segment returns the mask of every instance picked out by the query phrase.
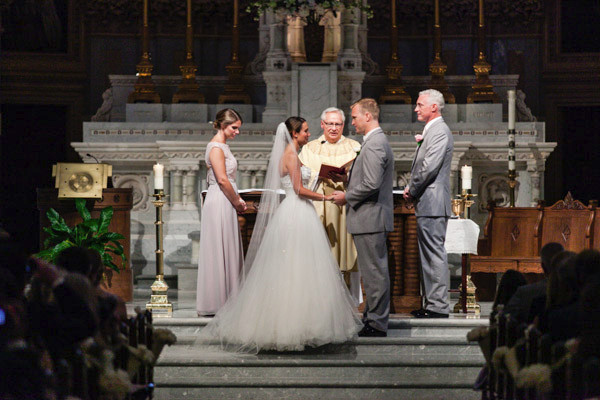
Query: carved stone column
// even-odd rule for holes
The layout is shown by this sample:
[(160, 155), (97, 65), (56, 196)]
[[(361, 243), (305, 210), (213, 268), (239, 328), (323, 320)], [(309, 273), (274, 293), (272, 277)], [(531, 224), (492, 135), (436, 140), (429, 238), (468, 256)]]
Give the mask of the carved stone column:
[(259, 50), (249, 65), (250, 71), (255, 75), (260, 75), (265, 69), (265, 63), (270, 47), (270, 27), (267, 22), (267, 17), (266, 13), (260, 16), (258, 32), (259, 36)]
[(270, 12), (266, 12), (267, 17), (266, 21), (269, 26), (269, 33), (270, 39), (269, 46), (269, 50), (267, 54), (266, 66), (266, 70), (271, 71), (284, 71), (289, 70), (290, 56), (287, 50), (287, 45), (286, 41), (287, 33), (287, 25), (285, 21), (279, 18)]
[(348, 70), (357, 71), (362, 71), (362, 60), (358, 37), (359, 31), (360, 11), (356, 9), (352, 10), (344, 9), (341, 13), (342, 47), (338, 54), (337, 60), (340, 70), (344, 71)]
[(266, 13), (268, 22), (270, 27), (270, 48), (267, 54), (265, 71), (263, 73), (263, 78), (266, 84), (266, 89), (267, 99), (265, 109), (263, 113), (263, 123), (271, 124), (275, 124), (285, 120), (289, 115), (290, 111), (288, 106), (291, 92), (291, 74), (289, 70), (290, 59), (286, 44), (286, 25), (283, 20), (278, 19), (271, 13)]
[(170, 196), (169, 203), (170, 209), (175, 210), (183, 210), (183, 190), (182, 186), (183, 178), (183, 171), (175, 166), (171, 165), (172, 166), (166, 166), (166, 170), (169, 171), (170, 179)]
[(541, 198), (542, 188), (542, 178), (544, 173), (545, 167), (545, 160), (540, 161), (540, 160), (535, 159), (533, 160), (527, 160), (527, 170), (529, 174), (530, 178), (530, 191), (531, 189), (530, 206), (535, 207)]
[[(362, 68), (368, 76), (375, 74), (379, 72), (379, 65), (374, 61), (373, 61), (368, 53), (367, 42), (368, 27), (367, 23), (368, 19), (366, 13), (362, 13), (358, 19), (359, 23), (357, 30), (357, 46), (359, 50), (361, 56), (362, 62)], [(363, 0), (363, 3), (366, 4), (368, 0)], [(345, 41), (345, 32), (344, 37), (343, 41)]]
[(254, 188), (262, 188), (264, 187), (264, 183), (266, 171), (266, 167), (261, 167), (256, 171), (255, 175), (255, 179)]
[(324, 41), (323, 52), (321, 62), (335, 62), (337, 59), (338, 53), (340, 49), (341, 40), (340, 27), (340, 14), (334, 15), (334, 12), (328, 11), (319, 22), (319, 25), (324, 26)]
[(252, 173), (249, 167), (245, 166), (239, 169), (238, 172), (241, 178), (239, 180), (239, 185), (238, 189), (248, 189), (252, 187)]
[(197, 174), (199, 167), (198, 165), (189, 165), (185, 167), (182, 185), (182, 203), (183, 209), (188, 210), (198, 210), (197, 199), (198, 195), (197, 178)]
[(307, 24), (302, 18), (289, 16), (287, 18), (287, 47), (293, 62), (306, 62), (306, 50), (304, 36), (304, 28)]
[(338, 54), (337, 62), (339, 70), (338, 75), (338, 106), (346, 111), (353, 102), (362, 97), (362, 84), (366, 73), (362, 71), (362, 59), (358, 44), (358, 26), (360, 10), (344, 10), (341, 14), (341, 23), (343, 39), (342, 42), (342, 48)]

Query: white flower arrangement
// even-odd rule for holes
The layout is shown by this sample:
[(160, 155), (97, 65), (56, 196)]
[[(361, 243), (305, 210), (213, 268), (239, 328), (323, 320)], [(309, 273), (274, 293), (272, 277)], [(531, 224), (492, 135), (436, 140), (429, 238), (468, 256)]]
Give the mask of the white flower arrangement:
[(153, 353), (144, 345), (138, 345), (138, 347), (127, 346), (129, 352), (129, 356), (127, 362), (127, 370), (129, 377), (133, 378), (139, 369), (142, 364), (149, 365), (153, 365), (156, 359)]
[(516, 384), (518, 388), (536, 388), (538, 392), (544, 393), (548, 393), (552, 390), (551, 375), (551, 367), (546, 364), (535, 364), (522, 368), (516, 376)]
[(489, 328), (486, 326), (480, 326), (475, 328), (474, 328), (470, 331), (467, 334), (467, 340), (471, 342), (479, 341), (488, 336), (489, 334)]
[(130, 391), (131, 387), (130, 376), (126, 371), (120, 369), (115, 370), (113, 365), (114, 355), (110, 350), (104, 350), (101, 354), (100, 366), (99, 388), (101, 392), (109, 395), (115, 398), (124, 398)]
[(373, 12), (369, 5), (365, 4), (360, 0), (252, 0), (247, 8), (247, 12), (252, 12), (254, 9), (260, 17), (265, 11), (273, 11), (280, 18), (287, 16), (295, 16), (305, 19), (312, 14), (317, 17), (323, 16), (329, 10), (336, 12), (340, 11), (344, 8), (349, 9), (357, 9), (366, 13), (368, 18), (373, 17)]
[(492, 356), (492, 363), (494, 367), (494, 368), (499, 369), (502, 365), (503, 364), (505, 355), (508, 353), (509, 349), (507, 346), (500, 346), (502, 347), (497, 347)]
[(507, 369), (513, 378), (515, 379), (520, 369), (520, 365), (518, 360), (516, 351), (516, 347), (512, 347), (507, 352), (504, 357), (504, 364)]
[(156, 360), (157, 360), (165, 345), (171, 345), (176, 343), (177, 339), (176, 335), (168, 329), (163, 328), (153, 329), (152, 344), (152, 352)]

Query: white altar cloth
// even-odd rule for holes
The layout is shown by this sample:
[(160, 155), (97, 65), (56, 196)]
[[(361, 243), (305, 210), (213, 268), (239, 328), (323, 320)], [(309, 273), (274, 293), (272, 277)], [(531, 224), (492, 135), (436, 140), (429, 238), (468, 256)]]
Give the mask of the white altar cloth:
[(448, 222), (445, 244), (446, 252), (450, 254), (477, 254), (477, 246), (480, 228), (476, 223), (469, 219), (451, 219)]

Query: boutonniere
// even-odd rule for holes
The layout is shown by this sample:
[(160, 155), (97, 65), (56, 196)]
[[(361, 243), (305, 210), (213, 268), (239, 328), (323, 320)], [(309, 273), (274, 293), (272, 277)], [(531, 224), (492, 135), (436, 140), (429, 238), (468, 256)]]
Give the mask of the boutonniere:
[(358, 154), (359, 156), (361, 150), (361, 146), (360, 145), (358, 146), (353, 148), (353, 150), (356, 154), (356, 157), (358, 157)]
[(417, 147), (420, 147), (422, 143), (424, 138), (422, 134), (417, 134), (416, 136), (415, 134), (415, 139), (417, 143)]

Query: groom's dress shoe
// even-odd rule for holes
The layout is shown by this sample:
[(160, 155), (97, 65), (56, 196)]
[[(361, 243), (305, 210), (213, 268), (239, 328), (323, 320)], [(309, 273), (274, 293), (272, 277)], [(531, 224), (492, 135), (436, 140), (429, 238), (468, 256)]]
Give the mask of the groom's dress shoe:
[(415, 317), (419, 317), (425, 314), (426, 312), (426, 310), (422, 308), (420, 309), (411, 311), (411, 314)]
[(387, 332), (371, 327), (367, 322), (358, 334), (359, 337), (387, 337)]
[(422, 309), (423, 310), (416, 310), (410, 313), (413, 315), (417, 318), (429, 318), (427, 319), (436, 318), (448, 318), (450, 314), (438, 313), (430, 310), (426, 310)]

